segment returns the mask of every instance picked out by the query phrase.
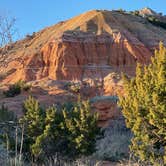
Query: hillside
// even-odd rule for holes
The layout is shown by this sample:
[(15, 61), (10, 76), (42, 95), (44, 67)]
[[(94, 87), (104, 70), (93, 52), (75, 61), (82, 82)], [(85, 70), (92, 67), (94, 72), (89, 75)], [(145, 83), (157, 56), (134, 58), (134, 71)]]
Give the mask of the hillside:
[(136, 62), (148, 63), (154, 49), (158, 44), (159, 41), (166, 42), (166, 30), (162, 28), (149, 23), (146, 18), (116, 11), (106, 11), (94, 10), (80, 15), (69, 20), (44, 29), (39, 32), (29, 35), (24, 39), (16, 42), (10, 45), (5, 46), (5, 48), (1, 48), (0, 53), (1, 54), (0, 65), (1, 76), (4, 83), (8, 83), (15, 82), (21, 79), (26, 81), (37, 80), (47, 77), (48, 78), (56, 80), (62, 80), (83, 79), (87, 77), (88, 73), (95, 76), (91, 70), (95, 68), (100, 74), (105, 76), (112, 71), (124, 71), (130, 74), (133, 74)]
[[(123, 94), (122, 81), (121, 83), (120, 77), (121, 71), (132, 77), (135, 73), (136, 62), (144, 64), (150, 63), (150, 57), (153, 55), (154, 49), (158, 46), (159, 40), (166, 44), (166, 28), (163, 27), (166, 25), (166, 17), (158, 14), (146, 8), (137, 12), (126, 12), (119, 10), (108, 11), (106, 10), (95, 10), (84, 13), (71, 19), (46, 28), (38, 32), (34, 32), (32, 35), (28, 35), (23, 39), (8, 45), (0, 49), (0, 69), (1, 91), (8, 87), (8, 85), (16, 82), (20, 80), (24, 80), (32, 85), (31, 95), (32, 94), (43, 104), (49, 105), (55, 103), (59, 103), (67, 101), (75, 101), (79, 93), (85, 99), (100, 95), (117, 95), (119, 92)], [(22, 101), (30, 94), (28, 93), (24, 93), (13, 98), (5, 98), (2, 94), (1, 97), (0, 103), (5, 103), (10, 108), (21, 114), (19, 111), (22, 106)], [(109, 111), (108, 104), (101, 104), (97, 109), (105, 110)], [(107, 115), (103, 114), (104, 118), (105, 121), (107, 119)], [(152, 19), (149, 15), (154, 17), (156, 19)], [(71, 86), (66, 86), (70, 84), (74, 84)]]

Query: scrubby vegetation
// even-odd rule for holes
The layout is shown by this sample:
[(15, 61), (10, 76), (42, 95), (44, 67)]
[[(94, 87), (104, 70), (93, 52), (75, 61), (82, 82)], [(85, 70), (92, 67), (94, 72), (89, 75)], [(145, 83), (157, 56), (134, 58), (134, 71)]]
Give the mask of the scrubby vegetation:
[[(79, 101), (69, 106), (67, 105), (62, 106), (63, 110), (59, 110), (55, 105), (46, 109), (41, 108), (37, 100), (30, 96), (24, 103), (24, 110), (25, 114), (19, 121), (11, 123), (14, 128), (15, 126), (15, 130), (11, 130), (12, 132), (12, 142), (14, 146), (7, 148), (14, 154), (9, 157), (11, 157), (14, 155), (17, 161), (21, 156), (23, 160), (30, 162), (37, 163), (42, 163), (53, 162), (55, 159), (60, 160), (74, 160), (82, 156), (88, 156), (95, 152), (95, 145), (96, 141), (100, 135), (100, 129), (97, 125), (97, 121), (98, 117), (96, 113), (92, 114), (90, 111), (90, 106), (88, 101)], [(4, 143), (9, 138), (5, 137), (3, 141)], [(6, 142), (11, 142), (9, 140)], [(14, 152), (17, 151), (17, 153)]]
[(91, 114), (89, 104), (87, 101), (83, 102), (79, 101), (75, 103), (67, 103), (60, 107), (53, 106), (46, 109), (41, 108), (39, 102), (32, 97), (29, 97), (24, 103), (24, 108), (25, 116), (18, 121), (12, 112), (9, 112), (6, 107), (3, 106), (0, 111), (1, 119), (3, 122), (3, 126), (5, 130), (0, 129), (0, 135), (6, 137), (1, 137), (0, 148), (0, 164), (9, 166), (16, 165), (28, 166), (29, 165), (40, 165), (71, 166), (96, 166), (101, 163), (102, 160), (118, 161), (128, 157), (129, 153), (128, 149), (128, 145), (130, 142), (131, 132), (125, 128), (124, 124), (119, 123), (119, 121), (115, 122), (109, 127), (101, 132), (100, 128), (97, 125), (97, 114)]
[(166, 29), (166, 22), (163, 22), (153, 16), (149, 16), (148, 18), (147, 16), (147, 20), (152, 24), (159, 27)]
[(6, 108), (3, 104), (0, 109), (0, 123), (3, 123), (11, 121), (16, 121), (16, 119), (17, 119), (15, 115), (12, 111), (8, 111), (7, 106)]
[(8, 160), (10, 155), (12, 156), (14, 155), (15, 137), (15, 125), (14, 125), (17, 120), (17, 119), (14, 113), (9, 111), (8, 110), (3, 104), (0, 109), (0, 165), (6, 165), (8, 164)]
[(20, 85), (16, 83), (17, 84), (10, 85), (8, 90), (3, 92), (6, 97), (13, 97), (20, 94), (21, 93), (21, 89)]
[(103, 160), (116, 161), (120, 161), (125, 159), (129, 159), (129, 148), (130, 142), (132, 135), (131, 131), (128, 129), (126, 127), (123, 120), (117, 119), (119, 120), (114, 120), (111, 125), (106, 128), (104, 132), (104, 137), (96, 142), (97, 150), (94, 155), (97, 159)]
[[(134, 154), (135, 159), (140, 161), (141, 165), (162, 166), (166, 165), (166, 97), (166, 48), (160, 43), (160, 48), (152, 58), (152, 64), (144, 67), (138, 64), (135, 78), (128, 79), (125, 75), (123, 79), (124, 83), (125, 95), (120, 97), (119, 103), (125, 118), (128, 129), (125, 126), (121, 119), (113, 122), (108, 128), (101, 130), (97, 125), (98, 115), (91, 112), (90, 104), (89, 101), (82, 101), (79, 100), (75, 103), (67, 103), (59, 107), (55, 105), (48, 108), (42, 108), (36, 99), (30, 96), (24, 103), (23, 106), (24, 116), (18, 120), (15, 115), (11, 112), (3, 105), (0, 109), (0, 165), (46, 165), (61, 165), (59, 166), (71, 165), (76, 166), (80, 164), (88, 166), (97, 164), (99, 160), (120, 161), (124, 159), (128, 160), (130, 155)], [(17, 87), (20, 91), (29, 89), (25, 82), (20, 81), (14, 85), (15, 87), (7, 93), (11, 96), (18, 94)], [(90, 100), (91, 103), (107, 99), (116, 102), (118, 102), (118, 96), (96, 97)], [(91, 157), (83, 161), (82, 156), (84, 160), (86, 156)]]
[(139, 11), (137, 10), (129, 12), (131, 14), (135, 16), (144, 17), (147, 21), (155, 26), (160, 27), (164, 29), (166, 29), (166, 22), (162, 20), (158, 17), (154, 15), (144, 15), (146, 16), (141, 15)]
[(140, 16), (139, 11), (137, 10), (133, 11), (132, 11), (129, 13), (135, 16)]
[(30, 152), (35, 158), (40, 159), (44, 157), (48, 158), (53, 157), (56, 155), (61, 155), (72, 158), (82, 155), (88, 155), (94, 152), (95, 143), (96, 137), (99, 133), (99, 129), (97, 126), (97, 114), (90, 114), (90, 107), (88, 102), (79, 102), (73, 105), (69, 111), (65, 107), (62, 111), (58, 111), (56, 107), (49, 107), (46, 111), (40, 108), (38, 102), (31, 97), (24, 103), (24, 106), (26, 111), (25, 115), (22, 120), (25, 124), (28, 124), (26, 128), (27, 133), (29, 137), (28, 139), (30, 143)]
[(166, 49), (163, 45), (161, 42), (159, 50), (155, 52), (155, 56), (151, 59), (153, 63), (143, 68), (139, 63), (136, 70), (136, 77), (130, 80), (128, 80), (125, 76), (124, 80), (125, 84), (125, 89), (126, 95), (120, 98), (120, 104), (122, 108), (123, 113), (126, 119), (127, 127), (131, 128), (134, 135), (132, 139), (131, 150), (135, 155), (138, 158), (146, 164), (144, 165), (149, 165), (162, 166), (166, 165)]
[(81, 83), (79, 82), (68, 82), (67, 84), (66, 82), (65, 88), (70, 91), (74, 93), (79, 93), (81, 89)]
[(116, 11), (122, 14), (126, 13), (126, 11), (121, 8), (117, 10)]
[(27, 82), (23, 81), (19, 80), (21, 81), (19, 81), (16, 83), (9, 86), (9, 89), (3, 92), (6, 97), (13, 97), (20, 94), (22, 90), (23, 91), (28, 91), (30, 89), (31, 85), (25, 83)]

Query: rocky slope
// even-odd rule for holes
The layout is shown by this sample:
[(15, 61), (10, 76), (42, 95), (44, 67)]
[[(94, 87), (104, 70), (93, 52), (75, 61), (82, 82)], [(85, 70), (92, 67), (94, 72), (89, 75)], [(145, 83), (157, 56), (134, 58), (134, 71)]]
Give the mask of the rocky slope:
[(51, 79), (60, 80), (84, 79), (87, 77), (104, 77), (112, 71), (124, 71), (129, 74), (134, 74), (134, 71), (136, 62), (144, 63), (144, 64), (148, 63), (152, 54), (152, 50), (157, 46), (159, 41), (166, 42), (166, 30), (160, 27), (154, 26), (142, 17), (116, 11), (101, 11), (95, 10), (83, 14), (64, 22), (61, 22), (53, 26), (47, 28), (37, 33), (33, 33), (33, 35), (29, 35), (24, 39), (0, 49), (0, 71), (4, 83), (10, 83), (15, 82), (21, 79), (26, 81), (37, 80), (47, 77)]
[[(95, 10), (87, 12), (71, 19), (46, 28), (38, 32), (31, 35), (27, 35), (25, 39), (16, 42), (8, 45), (0, 49), (0, 79), (2, 87), (20, 80), (24, 80), (31, 83), (33, 85), (31, 93), (43, 103), (52, 104), (58, 101), (74, 100), (77, 98), (78, 92), (85, 98), (89, 98), (98, 95), (115, 95), (119, 92), (123, 94), (123, 90), (122, 83), (120, 79), (120, 73), (124, 72), (132, 77), (135, 72), (136, 63), (148, 64), (155, 48), (158, 46), (159, 41), (166, 43), (166, 27), (165, 29), (166, 17), (158, 14), (146, 8), (136, 13), (132, 12), (117, 11)], [(17, 110), (21, 104), (23, 99), (30, 94), (20, 94), (23, 96), (18, 96), (12, 99), (5, 99), (4, 97), (0, 97), (0, 103), (5, 103), (13, 109)], [(108, 115), (102, 114), (106, 117), (112, 116), (108, 110), (113, 109), (107, 104), (99, 103), (99, 105), (94, 108), (103, 111), (106, 107), (106, 112), (109, 112)], [(76, 87), (72, 91), (71, 87), (66, 88), (66, 84), (71, 81), (80, 86), (76, 93)], [(157, 18), (157, 23), (148, 20), (149, 15)], [(100, 105), (104, 107), (100, 109)]]

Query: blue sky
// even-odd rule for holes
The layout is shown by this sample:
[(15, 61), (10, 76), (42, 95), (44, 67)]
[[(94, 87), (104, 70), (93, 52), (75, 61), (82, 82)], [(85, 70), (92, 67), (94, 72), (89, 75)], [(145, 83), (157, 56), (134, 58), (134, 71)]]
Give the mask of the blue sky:
[(149, 7), (158, 12), (161, 12), (166, 15), (166, 0), (0, 0), (0, 12), (8, 13), (13, 16), (17, 17), (17, 23), (16, 25), (19, 31), (20, 37), (22, 37), (27, 34), (37, 31), (47, 26), (53, 25), (54, 24), (60, 21), (65, 20), (89, 10), (96, 9), (105, 9), (109, 10), (113, 9), (117, 9), (121, 8), (127, 10), (133, 10), (140, 9), (144, 7)]

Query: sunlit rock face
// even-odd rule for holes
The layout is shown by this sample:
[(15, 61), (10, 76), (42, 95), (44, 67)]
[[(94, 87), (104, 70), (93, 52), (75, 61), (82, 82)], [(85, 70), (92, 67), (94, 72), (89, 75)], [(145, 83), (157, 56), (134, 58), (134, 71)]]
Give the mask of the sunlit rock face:
[(82, 80), (89, 77), (92, 78), (99, 77), (104, 78), (111, 72), (124, 72), (130, 75), (134, 75), (135, 71), (136, 61), (145, 64), (149, 63), (151, 57), (154, 49), (158, 44), (159, 41), (166, 42), (166, 31), (147, 22), (145, 18), (132, 15), (131, 14), (121, 13), (117, 11), (102, 11), (94, 10), (80, 15), (64, 22), (61, 22), (53, 26), (46, 28), (41, 31), (28, 36), (24, 39), (0, 49), (0, 69), (2, 82), (7, 83), (15, 82), (21, 79), (26, 81), (37, 80), (44, 78), (48, 78), (56, 80), (73, 80), (77, 79)]
[(105, 127), (109, 125), (111, 122), (111, 120), (115, 120), (120, 118), (121, 116), (122, 118), (122, 114), (120, 110), (117, 105), (118, 98), (115, 96), (102, 96), (98, 97), (95, 97), (90, 100), (91, 101), (91, 105), (92, 111), (97, 112), (99, 117), (99, 126)]
[[(8, 45), (0, 49), (0, 104), (5, 104), (9, 109), (14, 111), (21, 116), (22, 103), (31, 93), (37, 99), (46, 107), (53, 104), (62, 104), (66, 102), (71, 102), (76, 101), (79, 95), (84, 99), (92, 99), (96, 96), (103, 96), (96, 102), (91, 102), (92, 110), (99, 112), (99, 124), (103, 126), (107, 125), (110, 119), (115, 119), (121, 117), (116, 101), (112, 101), (112, 99), (103, 97), (106, 96), (117, 96), (117, 94), (123, 95), (125, 93), (123, 89), (123, 82), (121, 79), (121, 73), (124, 73), (131, 77), (135, 76), (135, 70), (137, 62), (145, 65), (150, 63), (150, 59), (153, 54), (154, 49), (158, 47), (159, 41), (162, 41), (166, 46), (166, 30), (149, 22), (146, 18), (151, 14), (166, 23), (166, 17), (157, 14), (146, 8), (139, 12), (140, 16), (135, 15), (118, 11), (95, 10), (84, 13), (71, 19), (46, 28), (31, 35), (27, 35), (24, 39)], [(26, 93), (22, 93), (14, 98), (5, 98), (1, 92), (11, 84), (20, 80), (24, 80), (32, 85), (32, 90)], [(66, 89), (67, 85), (71, 82), (77, 85), (78, 83), (81, 89)]]

